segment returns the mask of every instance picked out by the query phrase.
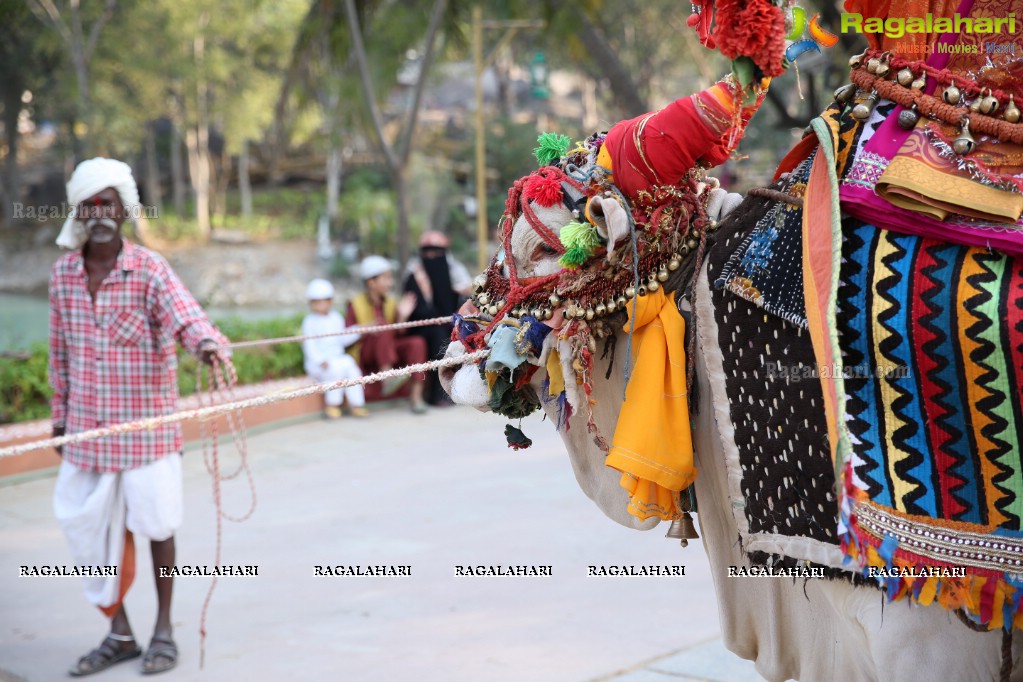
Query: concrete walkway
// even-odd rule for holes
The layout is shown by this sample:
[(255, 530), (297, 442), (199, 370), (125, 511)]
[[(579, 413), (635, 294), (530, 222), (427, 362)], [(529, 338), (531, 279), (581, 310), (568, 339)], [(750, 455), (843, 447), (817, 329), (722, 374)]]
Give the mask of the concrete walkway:
[[(708, 563), (699, 541), (682, 550), (659, 530), (648, 533), (627, 530), (606, 519), (578, 488), (560, 442), (551, 425), (534, 416), (522, 424), (535, 446), (517, 453), (504, 446), (503, 419), (462, 408), (435, 410), (423, 418), (391, 406), (364, 420), (308, 421), (252, 435), (248, 441), (259, 506), (248, 522), (224, 525), (223, 564), (258, 565), (258, 577), (227, 577), (220, 580), (208, 614), (205, 669), (199, 670), (199, 619), (210, 577), (183, 577), (176, 580), (174, 620), (181, 657), (179, 666), (161, 680), (311, 680), (453, 682), (664, 682), (699, 679), (732, 682), (759, 680), (751, 665), (722, 647)], [(69, 664), (102, 640), (107, 621), (83, 598), (77, 577), (18, 577), (20, 565), (67, 565), (72, 563), (51, 510), (52, 474), (0, 487), (0, 680), (50, 681), (64, 679)], [(210, 481), (198, 450), (185, 453), (186, 519), (178, 537), (178, 566), (214, 564), (214, 517)], [(148, 551), (139, 551), (139, 576), (127, 599), (128, 614), (143, 645), (151, 633), (155, 604)], [(685, 577), (586, 577), (587, 565), (685, 565)], [(455, 565), (523, 565), (552, 565), (551, 577), (455, 577)], [(314, 565), (411, 565), (409, 577), (315, 577)], [(236, 513), (246, 509), (248, 488), (242, 479), (226, 483), (226, 509)], [(139, 679), (139, 660), (118, 665), (96, 678), (110, 681)], [(237, 461), (233, 447), (225, 443), (225, 470)]]

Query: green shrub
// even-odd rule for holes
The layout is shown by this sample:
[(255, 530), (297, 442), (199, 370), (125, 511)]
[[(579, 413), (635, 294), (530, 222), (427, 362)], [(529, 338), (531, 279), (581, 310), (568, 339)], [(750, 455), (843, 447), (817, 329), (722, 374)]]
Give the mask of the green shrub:
[(0, 423), (5, 423), (45, 418), (50, 414), (49, 402), (52, 392), (49, 386), (47, 373), (48, 351), (46, 343), (37, 343), (32, 345), (27, 354), (13, 353), (0, 356)]
[[(46, 344), (35, 344), (27, 354), (10, 354), (0, 357), (0, 424), (46, 418), (50, 414), (49, 402), (51, 394), (47, 373), (48, 350)], [(304, 371), (302, 351), (299, 342), (239, 349), (233, 352), (232, 361), (238, 375), (239, 385), (303, 375)], [(239, 341), (286, 337), (300, 334), (302, 314), (290, 317), (261, 321), (245, 321), (233, 316), (216, 323), (230, 340)], [(195, 392), (196, 361), (188, 352), (178, 349), (179, 366), (178, 375), (181, 396)]]

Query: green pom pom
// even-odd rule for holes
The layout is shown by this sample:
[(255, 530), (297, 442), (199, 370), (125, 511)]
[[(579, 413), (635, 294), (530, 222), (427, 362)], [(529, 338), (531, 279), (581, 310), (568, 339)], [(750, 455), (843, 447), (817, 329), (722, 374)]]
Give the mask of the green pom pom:
[(575, 269), (590, 259), (601, 243), (600, 237), (592, 223), (572, 222), (565, 225), (559, 233), (560, 240), (566, 251), (558, 261), (564, 267)]
[(559, 237), (562, 244), (567, 249), (571, 248), (577, 245), (594, 251), (600, 245), (600, 239), (593, 224), (574, 221), (563, 226), (559, 234)]
[(534, 153), (540, 166), (545, 166), (565, 156), (571, 144), (571, 139), (567, 136), (549, 132), (543, 133), (538, 137), (538, 147), (534, 149)]
[(587, 261), (592, 257), (592, 251), (581, 246), (577, 245), (567, 249), (565, 253), (559, 258), (559, 263), (564, 267), (572, 269), (576, 269)]

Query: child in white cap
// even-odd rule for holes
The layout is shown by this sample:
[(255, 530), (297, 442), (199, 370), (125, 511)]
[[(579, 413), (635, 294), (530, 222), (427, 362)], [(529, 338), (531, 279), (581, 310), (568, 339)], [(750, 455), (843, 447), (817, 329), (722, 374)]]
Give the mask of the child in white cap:
[[(362, 374), (355, 360), (345, 352), (345, 348), (359, 341), (359, 333), (341, 334), (345, 329), (345, 322), (338, 312), (333, 309), (334, 287), (328, 280), (318, 278), (311, 281), (307, 288), (307, 297), (310, 311), (303, 320), (302, 336), (317, 336), (321, 338), (307, 338), (302, 343), (305, 370), (315, 380), (322, 383), (359, 378)], [(325, 416), (331, 420), (342, 416), (341, 406), (344, 398), (352, 416), (365, 417), (370, 414), (365, 405), (364, 387), (360, 385), (325, 392)]]

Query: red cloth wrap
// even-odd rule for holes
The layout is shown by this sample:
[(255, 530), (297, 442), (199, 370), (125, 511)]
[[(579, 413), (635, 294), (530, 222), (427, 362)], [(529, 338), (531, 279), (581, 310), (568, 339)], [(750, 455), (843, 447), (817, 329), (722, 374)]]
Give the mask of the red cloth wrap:
[[(728, 147), (734, 115), (721, 100), (736, 102), (732, 85), (722, 82), (704, 91), (675, 101), (659, 111), (616, 123), (609, 131), (605, 143), (611, 158), (614, 182), (627, 196), (634, 197), (637, 191), (648, 189), (653, 185), (676, 184), (699, 162), (708, 167), (719, 165), (728, 159), (733, 147)], [(748, 107), (741, 112), (742, 128), (755, 111), (755, 107)], [(741, 137), (740, 130), (731, 141), (736, 144)]]

